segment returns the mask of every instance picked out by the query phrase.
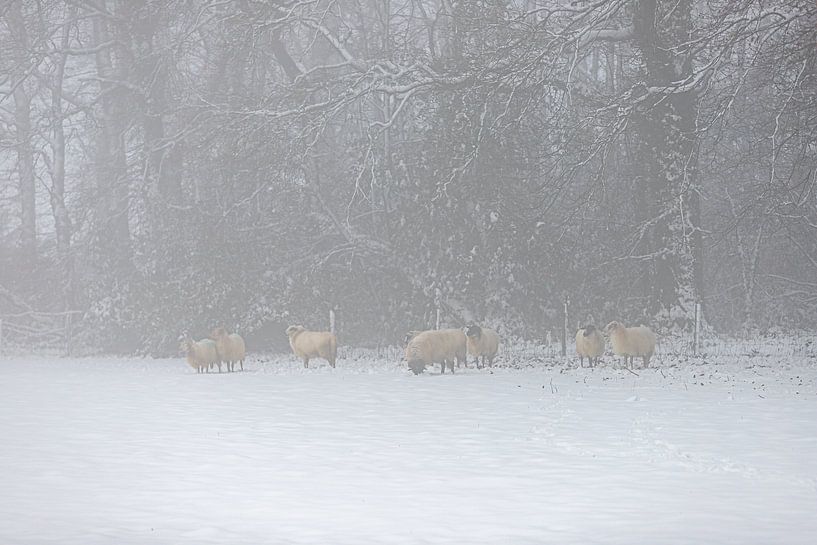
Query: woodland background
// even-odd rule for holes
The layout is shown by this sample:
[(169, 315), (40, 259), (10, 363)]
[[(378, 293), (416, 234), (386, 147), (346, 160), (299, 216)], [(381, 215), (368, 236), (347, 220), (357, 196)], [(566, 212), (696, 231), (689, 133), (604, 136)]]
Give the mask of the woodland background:
[(329, 308), (339, 308), (343, 343), (398, 343), (406, 330), (433, 326), (437, 307), (449, 326), (475, 319), (521, 338), (539, 339), (561, 327), (563, 299), (570, 298), (570, 322), (640, 321), (665, 332), (690, 330), (696, 301), (701, 303), (708, 328), (728, 335), (817, 328), (817, 6), (813, 1), (699, 0), (522, 1), (423, 0), (1, 0), (0, 5), (0, 318), (75, 311), (74, 329), (85, 345), (116, 352), (171, 353), (182, 330), (202, 335), (214, 324), (226, 324), (256, 342), (285, 345), (285, 323), (326, 328)]

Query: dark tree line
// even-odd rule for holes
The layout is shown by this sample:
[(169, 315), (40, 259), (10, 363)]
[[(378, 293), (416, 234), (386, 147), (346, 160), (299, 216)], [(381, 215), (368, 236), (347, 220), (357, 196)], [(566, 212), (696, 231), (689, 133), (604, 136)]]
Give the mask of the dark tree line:
[(8, 0), (0, 5), (0, 280), (0, 314), (24, 310), (81, 310), (87, 343), (109, 349), (166, 352), (182, 330), (200, 331), (215, 323), (275, 336), (285, 321), (325, 327), (328, 308), (340, 308), (345, 341), (396, 342), (407, 329), (433, 325), (438, 306), (445, 322), (485, 321), (515, 335), (537, 339), (560, 324), (562, 299), (571, 298), (571, 321), (637, 320), (665, 330), (689, 329), (695, 302), (701, 302), (710, 327), (725, 332), (817, 327), (817, 8), (812, 1), (611, 0), (607, 1), (333, 0)]

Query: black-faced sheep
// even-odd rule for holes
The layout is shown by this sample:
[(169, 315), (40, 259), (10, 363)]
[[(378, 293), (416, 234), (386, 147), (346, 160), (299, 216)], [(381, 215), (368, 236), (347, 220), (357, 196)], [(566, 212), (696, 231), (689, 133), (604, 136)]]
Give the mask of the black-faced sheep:
[(624, 357), (625, 365), (633, 365), (633, 357), (643, 357), (643, 364), (645, 368), (649, 365), (649, 361), (655, 350), (656, 338), (651, 329), (645, 326), (641, 326), (628, 328), (616, 321), (608, 323), (605, 329), (610, 338), (614, 354)]
[(193, 341), (190, 337), (185, 337), (181, 342), (180, 348), (185, 352), (188, 364), (195, 369), (199, 373), (209, 372), (209, 369), (218, 362), (218, 355), (215, 342), (209, 339), (205, 339), (198, 341)]
[(591, 368), (598, 362), (599, 358), (603, 355), (605, 347), (605, 341), (600, 331), (594, 325), (586, 325), (578, 330), (575, 337), (576, 345), (576, 351), (580, 358), (580, 366), (583, 366), (583, 359), (587, 357)]
[(337, 352), (337, 340), (335, 335), (329, 332), (309, 331), (302, 326), (293, 326), (286, 328), (286, 333), (289, 338), (289, 342), (294, 354), (303, 360), (305, 368), (308, 368), (309, 359), (319, 357), (327, 360), (332, 367), (335, 367)]
[(498, 335), (494, 330), (487, 328), (483, 328), (475, 324), (470, 324), (465, 328), (465, 332), (467, 339), (467, 352), (476, 358), (477, 366), (480, 367), (480, 357), (482, 357), (482, 368), (487, 362), (492, 368), (494, 359), (498, 351), (500, 339)]
[(409, 367), (415, 375), (423, 372), (426, 366), (436, 363), (441, 363), (441, 374), (445, 373), (446, 362), (453, 374), (455, 360), (459, 363), (464, 362), (467, 354), (466, 337), (462, 330), (456, 329), (447, 329), (445, 330), (431, 330), (418, 333), (411, 339), (406, 348), (406, 358)]
[(240, 368), (243, 372), (243, 363), (245, 358), (246, 352), (245, 344), (243, 338), (237, 334), (228, 334), (227, 330), (221, 326), (212, 330), (209, 337), (215, 342), (219, 358), (218, 368), (221, 373), (221, 363), (224, 362), (228, 372), (232, 372), (236, 363), (240, 363)]

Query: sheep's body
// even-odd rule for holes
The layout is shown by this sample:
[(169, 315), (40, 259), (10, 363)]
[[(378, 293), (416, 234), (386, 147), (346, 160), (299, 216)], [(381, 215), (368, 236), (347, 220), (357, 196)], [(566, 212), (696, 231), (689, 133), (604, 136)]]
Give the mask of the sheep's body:
[(218, 364), (219, 372), (221, 372), (221, 362), (225, 364), (228, 372), (232, 372), (236, 363), (240, 363), (240, 368), (243, 372), (243, 363), (245, 358), (246, 352), (245, 344), (243, 338), (237, 334), (228, 334), (225, 328), (220, 327), (213, 330), (210, 335), (210, 338), (215, 341), (219, 359)]
[(649, 364), (649, 360), (655, 351), (656, 338), (651, 329), (645, 326), (641, 326), (628, 328), (624, 326), (619, 322), (613, 321), (605, 329), (609, 334), (614, 354), (619, 355), (624, 357), (625, 365), (632, 365), (633, 363), (633, 357), (642, 357), (645, 369)]
[(215, 342), (209, 339), (205, 339), (198, 341), (194, 341), (187, 337), (182, 343), (182, 348), (186, 353), (187, 363), (199, 373), (209, 372), (209, 370), (218, 360), (218, 354)]
[(605, 347), (605, 342), (601, 332), (592, 325), (588, 325), (578, 330), (575, 337), (576, 345), (576, 351), (580, 358), (580, 366), (583, 366), (583, 358), (587, 358), (591, 367), (598, 362), (599, 358), (603, 355)]
[(454, 363), (456, 359), (458, 363), (465, 362), (467, 351), (465, 334), (460, 329), (448, 329), (444, 330), (433, 330), (420, 332), (411, 339), (406, 348), (406, 358), (409, 368), (416, 374), (422, 373), (427, 365), (441, 363), (441, 374), (445, 373), (446, 362), (453, 374), (454, 370)]
[(492, 368), (494, 359), (498, 351), (500, 341), (499, 336), (494, 330), (487, 328), (483, 328), (474, 324), (467, 326), (465, 332), (467, 340), (467, 353), (476, 358), (477, 366), (480, 367), (480, 357), (482, 357), (482, 368), (487, 362)]
[(302, 326), (289, 326), (286, 331), (292, 350), (295, 355), (303, 360), (305, 368), (308, 368), (309, 360), (313, 358), (322, 358), (327, 360), (331, 367), (335, 368), (337, 353), (337, 340), (335, 335), (329, 332), (313, 331), (308, 331)]

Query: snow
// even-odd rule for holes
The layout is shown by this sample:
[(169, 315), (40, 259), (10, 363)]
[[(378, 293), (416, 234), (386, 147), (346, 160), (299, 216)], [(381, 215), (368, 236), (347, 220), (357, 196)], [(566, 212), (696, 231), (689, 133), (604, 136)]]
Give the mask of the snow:
[(29, 357), (0, 361), (0, 484), (0, 543), (120, 544), (403, 543), (812, 543), (817, 530), (817, 364), (813, 359), (729, 359), (678, 366), (664, 357), (661, 368), (631, 372), (611, 366), (584, 370), (559, 364), (518, 368), (468, 369), (445, 377), (433, 372), (415, 378), (396, 362), (363, 357), (341, 359), (334, 370), (319, 364), (307, 370), (289, 356), (255, 356), (244, 373), (198, 375), (179, 359), (54, 359)]

